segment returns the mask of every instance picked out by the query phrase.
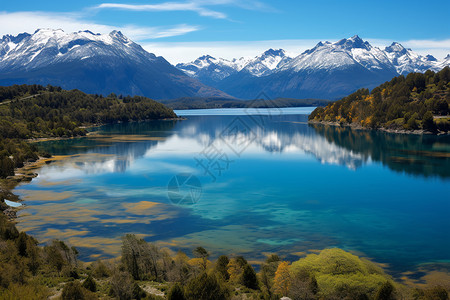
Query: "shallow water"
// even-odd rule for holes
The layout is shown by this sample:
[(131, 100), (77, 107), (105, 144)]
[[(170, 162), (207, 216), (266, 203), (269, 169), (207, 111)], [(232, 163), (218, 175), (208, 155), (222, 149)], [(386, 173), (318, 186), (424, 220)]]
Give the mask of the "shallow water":
[(187, 115), (187, 121), (158, 121), (105, 126), (87, 138), (39, 143), (41, 147), (56, 155), (68, 155), (63, 159), (45, 166), (39, 170), (39, 176), (30, 183), (21, 185), (15, 190), (28, 204), (19, 214), (19, 227), (44, 242), (56, 238), (63, 239), (79, 249), (82, 261), (114, 256), (120, 252), (120, 237), (127, 233), (136, 233), (148, 241), (154, 241), (173, 250), (189, 250), (201, 244), (216, 257), (222, 254), (240, 254), (254, 262), (263, 259), (265, 254), (275, 252), (289, 259), (295, 259), (316, 249), (337, 246), (386, 264), (392, 273), (404, 272), (424, 263), (448, 262), (450, 258), (450, 136), (399, 135), (307, 124), (307, 115), (312, 109), (291, 109), (251, 112), (242, 109), (231, 112), (218, 112), (178, 111), (178, 115)]

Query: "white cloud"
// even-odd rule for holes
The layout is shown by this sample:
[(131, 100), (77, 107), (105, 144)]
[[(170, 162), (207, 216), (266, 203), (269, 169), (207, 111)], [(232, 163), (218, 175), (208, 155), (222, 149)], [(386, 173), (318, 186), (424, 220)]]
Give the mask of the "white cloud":
[(197, 13), (202, 16), (212, 17), (214, 18), (223, 19), (227, 17), (225, 14), (220, 12), (211, 10), (203, 7), (193, 2), (187, 2), (183, 3), (175, 2), (165, 2), (167, 3), (154, 4), (134, 5), (130, 4), (110, 3), (104, 3), (97, 6), (94, 8), (103, 9), (108, 8), (113, 9), (117, 9), (137, 11), (151, 11), (155, 12), (172, 11), (192, 11)]
[(182, 35), (195, 31), (200, 30), (200, 26), (181, 24), (172, 26), (150, 27), (132, 25), (116, 26), (101, 24), (86, 20), (77, 14), (69, 13), (30, 12), (0, 12), (0, 35), (11, 34), (18, 34), (24, 32), (33, 33), (36, 29), (43, 28), (62, 29), (67, 32), (76, 32), (82, 30), (89, 30), (95, 33), (108, 33), (114, 30), (120, 30), (127, 36), (133, 40), (137, 41), (141, 40), (152, 39)]
[[(229, 59), (243, 57), (253, 57), (259, 55), (270, 48), (277, 49), (284, 49), (291, 56), (297, 56), (306, 50), (314, 47), (320, 40), (320, 39), (292, 39), (290, 40), (276, 40), (254, 41), (226, 41), (204, 42), (159, 42), (143, 43), (142, 46), (148, 51), (164, 57), (173, 64), (191, 61), (203, 55), (208, 54), (217, 58), (219, 57)], [(431, 40), (412, 40), (408, 41), (397, 41), (407, 48), (412, 48), (412, 50), (422, 55), (430, 54), (434, 56), (438, 59), (441, 59), (450, 53), (450, 40), (435, 41)], [(366, 39), (373, 45), (383, 48), (391, 44), (393, 40), (373, 39)], [(336, 41), (336, 39), (321, 39), (323, 41)]]
[(211, 6), (233, 6), (249, 10), (261, 10), (273, 12), (277, 10), (270, 8), (265, 4), (256, 0), (189, 0), (191, 1), (179, 2), (165, 2), (154, 4), (137, 4), (115, 3), (103, 3), (93, 8), (96, 9), (117, 9), (135, 11), (161, 12), (176, 11), (189, 11), (194, 12), (201, 16), (210, 17), (218, 19), (227, 19), (227, 14), (220, 12), (206, 7)]

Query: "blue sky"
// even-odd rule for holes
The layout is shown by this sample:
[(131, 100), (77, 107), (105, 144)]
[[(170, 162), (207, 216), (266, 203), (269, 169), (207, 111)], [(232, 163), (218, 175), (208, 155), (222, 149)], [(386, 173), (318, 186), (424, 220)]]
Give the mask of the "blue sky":
[(116, 0), (106, 1), (88, 0), (66, 1), (5, 1), (0, 7), (0, 34), (15, 34), (25, 31), (30, 32), (42, 27), (61, 28), (68, 32), (88, 29), (95, 32), (107, 33), (113, 29), (118, 29), (150, 51), (166, 57), (172, 62), (189, 60), (206, 53), (227, 58), (259, 54), (267, 48), (283, 48), (294, 54), (298, 54), (321, 40), (333, 41), (356, 34), (378, 46), (385, 46), (393, 41), (398, 41), (420, 53), (432, 53), (440, 59), (450, 52), (450, 24), (449, 20), (450, 4), (449, 0), (407, 1), (402, 0), (392, 1), (342, 1), (322, 0), (311, 1), (227, 0), (179, 0), (165, 1), (147, 0), (125, 1)]

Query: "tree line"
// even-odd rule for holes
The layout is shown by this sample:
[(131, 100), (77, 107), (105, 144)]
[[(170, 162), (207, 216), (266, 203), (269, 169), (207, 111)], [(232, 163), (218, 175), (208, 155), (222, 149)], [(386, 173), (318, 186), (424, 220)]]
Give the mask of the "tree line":
[(406, 76), (401, 75), (375, 88), (371, 92), (367, 89), (361, 89), (350, 95), (340, 100), (314, 110), (309, 117), (309, 121), (324, 122), (333, 122), (343, 124), (354, 124), (369, 128), (381, 128), (411, 130), (420, 129), (435, 133), (439, 131), (450, 132), (450, 120), (449, 116), (450, 110), (450, 67), (446, 67), (437, 73), (429, 70), (424, 73), (411, 73)]

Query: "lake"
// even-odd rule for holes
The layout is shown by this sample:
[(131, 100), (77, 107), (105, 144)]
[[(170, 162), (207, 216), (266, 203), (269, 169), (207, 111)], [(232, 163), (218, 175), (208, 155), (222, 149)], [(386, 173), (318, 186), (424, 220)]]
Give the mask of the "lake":
[(203, 246), (215, 257), (224, 254), (240, 254), (255, 264), (269, 253), (277, 253), (284, 258), (293, 260), (326, 247), (340, 247), (386, 265), (391, 274), (399, 274), (428, 263), (449, 263), (450, 256), (450, 136), (404, 135), (307, 124), (307, 117), (313, 108), (289, 108), (285, 109), (243, 109), (176, 111), (187, 120), (155, 121), (103, 126), (86, 138), (43, 142), (38, 145), (55, 156), (56, 161), (42, 167), (33, 182), (19, 185), (15, 190), (27, 207), (19, 212), (18, 227), (44, 242), (59, 238), (80, 249), (80, 259), (87, 261), (119, 255), (122, 235), (133, 232), (146, 240), (175, 251), (180, 249), (190, 253), (194, 247)]

